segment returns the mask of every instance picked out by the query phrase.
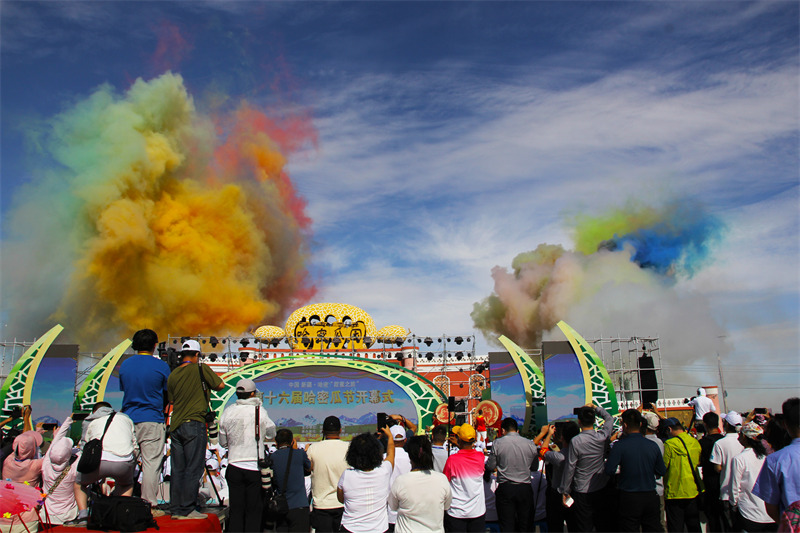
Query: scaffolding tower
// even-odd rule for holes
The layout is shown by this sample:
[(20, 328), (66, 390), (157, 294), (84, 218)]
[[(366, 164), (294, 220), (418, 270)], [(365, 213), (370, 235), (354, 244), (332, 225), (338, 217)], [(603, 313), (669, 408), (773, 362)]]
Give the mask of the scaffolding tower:
[(654, 403), (661, 407), (665, 399), (664, 392), (661, 356), (658, 337), (602, 337), (593, 339), (586, 338), (586, 342), (590, 344), (601, 359), (608, 372), (615, 390), (620, 409), (635, 408), (649, 397), (658, 398)]

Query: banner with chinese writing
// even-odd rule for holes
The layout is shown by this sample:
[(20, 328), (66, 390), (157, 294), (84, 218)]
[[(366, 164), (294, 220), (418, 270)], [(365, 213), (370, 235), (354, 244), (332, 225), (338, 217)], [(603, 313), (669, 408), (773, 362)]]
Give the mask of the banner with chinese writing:
[(416, 409), (402, 388), (385, 378), (363, 371), (321, 366), (275, 372), (256, 379), (257, 388), (269, 415), (279, 428), (289, 428), (301, 442), (321, 440), (321, 424), (327, 416), (338, 416), (342, 425), (343, 439), (348, 440), (359, 433), (376, 431), (377, 412), (402, 415), (416, 423)]

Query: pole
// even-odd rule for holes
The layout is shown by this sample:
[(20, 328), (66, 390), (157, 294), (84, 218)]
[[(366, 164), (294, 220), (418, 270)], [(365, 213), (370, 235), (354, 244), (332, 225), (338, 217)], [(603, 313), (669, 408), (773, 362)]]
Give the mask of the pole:
[(720, 382), (723, 407), (724, 412), (726, 413), (728, 412), (727, 403), (727, 393), (725, 387), (723, 373), (721, 365), (721, 359), (718, 351), (716, 354), (717, 355), (718, 369)]

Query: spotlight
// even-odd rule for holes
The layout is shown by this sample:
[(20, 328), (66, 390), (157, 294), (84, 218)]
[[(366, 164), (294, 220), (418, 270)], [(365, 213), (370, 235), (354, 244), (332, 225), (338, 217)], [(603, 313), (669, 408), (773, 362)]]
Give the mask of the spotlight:
[(217, 359), (217, 354), (215, 353), (213, 353), (208, 356), (208, 357), (211, 362), (215, 362)]
[(212, 347), (216, 347), (219, 343), (218, 339), (214, 336), (211, 336), (209, 340)]
[(178, 344), (178, 340), (176, 339), (174, 339), (172, 340), (173, 344)]
[(428, 346), (432, 346), (430, 345), (434, 342), (433, 341), (430, 337), (426, 337), (424, 341), (424, 343)]
[(464, 340), (468, 343), (471, 342), (471, 337), (468, 337)]
[(240, 343), (242, 347), (246, 347), (250, 344), (249, 343), (248, 339), (244, 338), (242, 339), (241, 339)]
[(187, 340), (191, 339), (191, 337), (185, 336), (183, 337), (181, 337), (181, 344), (185, 343)]
[(280, 339), (273, 339), (272, 343), (271, 343), (274, 348), (277, 348), (280, 342)]
[(425, 356), (429, 362), (430, 361), (433, 359), (434, 355), (432, 352), (427, 352)]
[(207, 340), (206, 339), (202, 339), (202, 344), (206, 344), (207, 342)]
[(463, 342), (463, 338), (459, 336), (460, 337), (456, 337), (455, 340), (456, 344), (461, 345)]
[(239, 357), (241, 361), (241, 362), (245, 362), (248, 358), (249, 357), (249, 353), (247, 352), (241, 352)]
[(456, 359), (460, 361), (461, 360), (463, 359), (463, 352), (459, 351), (460, 352), (456, 352)]

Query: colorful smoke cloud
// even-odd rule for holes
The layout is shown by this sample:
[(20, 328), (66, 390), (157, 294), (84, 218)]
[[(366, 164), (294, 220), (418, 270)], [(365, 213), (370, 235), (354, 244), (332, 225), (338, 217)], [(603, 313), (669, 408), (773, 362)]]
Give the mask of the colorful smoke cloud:
[(539, 347), (543, 334), (555, 327), (560, 320), (571, 321), (583, 331), (594, 328), (607, 333), (633, 329), (636, 333), (693, 329), (704, 325), (711, 330), (721, 329), (711, 317), (707, 305), (700, 296), (676, 290), (676, 284), (691, 277), (710, 261), (714, 246), (721, 241), (725, 228), (721, 220), (711, 214), (699, 203), (686, 200), (674, 200), (662, 206), (648, 206), (631, 201), (626, 205), (598, 216), (582, 214), (570, 219), (576, 249), (570, 252), (559, 245), (541, 244), (533, 251), (521, 253), (514, 258), (511, 271), (498, 266), (493, 269), (494, 293), (475, 305), (471, 316), (476, 327), (490, 340), (504, 334), (525, 348)]
[(167, 73), (147, 82), (139, 79), (122, 95), (106, 85), (51, 120), (31, 137), (39, 140), (40, 162), (26, 185), (18, 193), (6, 221), (6, 237), (3, 243), (3, 311), (9, 322), (8, 331), (21, 338), (40, 334), (56, 320), (66, 326), (65, 333), (88, 349), (105, 349), (143, 326), (155, 329), (161, 336), (234, 333), (277, 319), (315, 294), (306, 268), (310, 222), (304, 206), (285, 169), (288, 156), (317, 139), (307, 119), (289, 117), (275, 120), (247, 101), (228, 113), (203, 113), (198, 109), (179, 75)]

